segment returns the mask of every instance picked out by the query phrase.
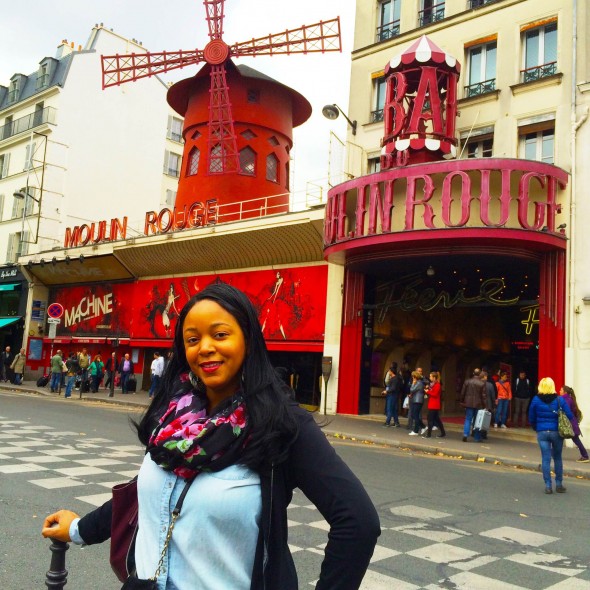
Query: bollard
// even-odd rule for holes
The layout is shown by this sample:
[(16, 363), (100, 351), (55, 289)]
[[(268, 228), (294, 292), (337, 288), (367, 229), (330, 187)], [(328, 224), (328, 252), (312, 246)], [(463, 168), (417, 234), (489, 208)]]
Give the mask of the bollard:
[(51, 559), (50, 570), (47, 572), (45, 584), (48, 589), (57, 590), (62, 590), (67, 583), (68, 572), (65, 568), (65, 554), (69, 547), (68, 543), (52, 539), (52, 544), (50, 547), (52, 554)]

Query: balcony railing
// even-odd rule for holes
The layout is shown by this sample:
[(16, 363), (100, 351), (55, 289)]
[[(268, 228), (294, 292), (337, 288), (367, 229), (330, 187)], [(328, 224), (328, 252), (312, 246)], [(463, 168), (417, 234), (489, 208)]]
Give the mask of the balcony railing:
[(551, 76), (557, 73), (557, 63), (555, 62), (548, 63), (521, 70), (521, 78), (523, 83), (535, 81), (546, 77)]
[(379, 110), (375, 110), (370, 113), (370, 123), (374, 123), (381, 122), (383, 121), (384, 113), (383, 109), (377, 109)]
[(49, 74), (44, 74), (42, 75), (37, 77), (36, 84), (36, 90), (38, 90), (47, 86), (49, 82)]
[(379, 42), (384, 41), (390, 39), (399, 35), (400, 31), (400, 19), (383, 25), (377, 28), (377, 41)]
[(56, 114), (57, 110), (53, 107), (46, 107), (42, 110), (40, 110), (24, 117), (17, 119), (6, 124), (0, 128), (0, 141), (18, 134), (32, 129), (46, 123), (55, 124)]
[(488, 4), (491, 4), (498, 1), (499, 0), (468, 0), (468, 7), (469, 9), (473, 9), (481, 7)]
[(180, 176), (180, 169), (176, 168), (171, 168), (165, 165), (164, 165), (163, 173), (169, 176), (178, 177)]
[(419, 26), (424, 26), (438, 21), (444, 19), (445, 7), (445, 3), (443, 2), (438, 4), (437, 4), (419, 11)]
[(484, 94), (495, 91), (495, 79), (491, 79), (484, 81), (475, 83), (464, 87), (465, 98), (467, 98)]

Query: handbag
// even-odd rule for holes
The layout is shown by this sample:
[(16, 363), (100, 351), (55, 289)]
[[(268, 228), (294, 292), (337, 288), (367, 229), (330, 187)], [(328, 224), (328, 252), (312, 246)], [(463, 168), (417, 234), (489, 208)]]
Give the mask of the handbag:
[(571, 423), (567, 416), (563, 410), (558, 399), (558, 430), (560, 437), (565, 439), (572, 438), (575, 436)]
[(405, 395), (407, 396), (405, 397), (402, 405), (403, 409), (409, 409), (410, 405), (410, 400), (409, 395)]
[(111, 567), (121, 582), (125, 581), (135, 570), (134, 550), (138, 524), (137, 477), (127, 483), (115, 485), (112, 490), (113, 497), (112, 506), (110, 560)]
[[(132, 573), (125, 580), (121, 590), (157, 590), (157, 579), (161, 571), (171, 538), (174, 526), (179, 516), (185, 498), (188, 491), (196, 476), (187, 481), (173, 511), (171, 519), (156, 570), (153, 576), (147, 579), (142, 579), (138, 578)], [(137, 504), (137, 480), (129, 483), (135, 483), (135, 500)], [(137, 525), (135, 528), (134, 542), (137, 531)], [(113, 503), (113, 516), (114, 514), (114, 501)], [(129, 484), (121, 484), (128, 487)], [(112, 536), (111, 538), (111, 548), (112, 546)]]

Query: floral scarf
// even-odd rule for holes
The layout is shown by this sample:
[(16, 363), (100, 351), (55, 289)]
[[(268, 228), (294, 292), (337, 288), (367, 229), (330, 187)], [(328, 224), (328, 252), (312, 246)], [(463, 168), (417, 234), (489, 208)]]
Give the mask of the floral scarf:
[(219, 471), (236, 462), (239, 457), (247, 439), (248, 421), (243, 397), (240, 392), (218, 404), (211, 416), (207, 415), (207, 399), (206, 394), (194, 388), (182, 390), (173, 397), (168, 407), (151, 436), (147, 450), (154, 461), (164, 469), (186, 479), (193, 477), (204, 471)]

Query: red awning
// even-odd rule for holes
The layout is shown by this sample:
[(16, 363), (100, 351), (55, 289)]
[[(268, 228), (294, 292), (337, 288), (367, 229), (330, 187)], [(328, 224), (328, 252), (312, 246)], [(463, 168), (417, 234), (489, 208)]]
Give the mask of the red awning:
[(43, 343), (56, 344), (67, 344), (71, 343), (72, 339), (71, 337), (60, 337), (52, 338), (44, 337), (43, 339)]

